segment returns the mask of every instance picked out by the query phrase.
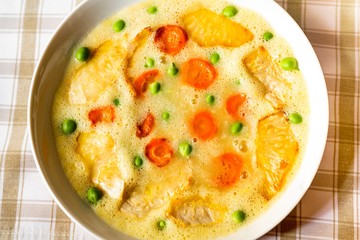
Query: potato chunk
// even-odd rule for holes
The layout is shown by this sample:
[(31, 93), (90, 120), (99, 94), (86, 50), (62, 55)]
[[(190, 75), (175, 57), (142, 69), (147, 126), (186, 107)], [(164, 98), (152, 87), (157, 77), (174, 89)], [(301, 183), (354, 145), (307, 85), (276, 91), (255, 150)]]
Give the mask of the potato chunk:
[(107, 193), (111, 197), (115, 199), (122, 200), (122, 197), (125, 183), (116, 158), (116, 154), (111, 154), (106, 160), (98, 161), (95, 164), (92, 173), (92, 181)]
[(88, 174), (94, 184), (98, 185), (101, 189), (105, 191), (110, 197), (121, 200), (124, 189), (124, 181), (123, 176), (120, 169), (118, 165), (117, 157), (114, 151), (114, 141), (111, 136), (102, 134), (95, 132), (91, 132), (87, 133), (81, 133), (76, 141), (78, 142), (77, 151), (81, 157), (84, 168)]
[(148, 184), (144, 186), (138, 186), (131, 192), (130, 196), (124, 203), (121, 207), (121, 211), (130, 215), (140, 218), (145, 217), (151, 210), (159, 208), (163, 206), (170, 201), (173, 196), (182, 191), (189, 185), (190, 177), (190, 172), (182, 172), (166, 177), (164, 181), (154, 182)]
[(257, 80), (263, 84), (266, 89), (266, 93), (265, 98), (271, 103), (273, 107), (277, 109), (282, 108), (288, 96), (288, 92), (291, 88), (291, 84), (287, 80), (283, 79), (282, 75), (282, 71), (279, 65), (274, 62), (272, 58), (268, 52), (264, 47), (261, 46), (253, 51), (242, 60), (248, 70)]
[(122, 64), (126, 56), (126, 50), (119, 41), (107, 40), (98, 47), (90, 58), (90, 60), (80, 67), (72, 78), (69, 93), (69, 102), (72, 104), (84, 104), (96, 101), (103, 92), (109, 86), (119, 77)]
[(182, 226), (195, 225), (205, 225), (217, 223), (222, 221), (226, 209), (222, 206), (214, 204), (207, 199), (205, 199), (199, 196), (194, 196), (187, 199), (179, 199), (172, 201), (170, 208), (166, 214), (172, 218), (175, 222)]
[(135, 81), (138, 76), (136, 75), (140, 74), (136, 71), (137, 68), (135, 67), (137, 63), (141, 61), (142, 63), (142, 59), (143, 55), (137, 53), (141, 51), (141, 50), (147, 43), (151, 34), (153, 33), (153, 31), (151, 27), (147, 27), (137, 34), (133, 40), (129, 44), (126, 56), (126, 62), (125, 73), (127, 84), (132, 95), (135, 97), (138, 95), (142, 95), (138, 91), (142, 89), (136, 88), (138, 87), (136, 81)]

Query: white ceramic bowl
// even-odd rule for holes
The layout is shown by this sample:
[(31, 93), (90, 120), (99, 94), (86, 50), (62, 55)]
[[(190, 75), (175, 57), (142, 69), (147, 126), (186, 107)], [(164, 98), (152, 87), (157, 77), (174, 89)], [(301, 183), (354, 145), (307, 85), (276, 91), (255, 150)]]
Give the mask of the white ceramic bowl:
[[(113, 229), (96, 216), (90, 207), (80, 199), (69, 183), (62, 169), (55, 146), (55, 142), (51, 124), (51, 110), (54, 93), (63, 77), (65, 67), (72, 56), (74, 46), (99, 23), (105, 18), (110, 16), (120, 9), (140, 1), (128, 0), (87, 0), (68, 16), (57, 30), (44, 52), (34, 72), (29, 100), (28, 115), (28, 121), (35, 162), (55, 201), (70, 218), (81, 225), (94, 235), (103, 239), (133, 239)], [(326, 142), (328, 126), (328, 100), (324, 77), (317, 58), (311, 45), (302, 31), (292, 18), (278, 5), (272, 0), (233, 0), (234, 4), (252, 9), (260, 14), (270, 23), (277, 33), (282, 36), (291, 44), (307, 85), (310, 102), (311, 112), (309, 118), (309, 136), (303, 161), (294, 179), (278, 200), (265, 212), (255, 220), (224, 239), (255, 239), (266, 233), (278, 224), (295, 207), (311, 184), (320, 163)]]

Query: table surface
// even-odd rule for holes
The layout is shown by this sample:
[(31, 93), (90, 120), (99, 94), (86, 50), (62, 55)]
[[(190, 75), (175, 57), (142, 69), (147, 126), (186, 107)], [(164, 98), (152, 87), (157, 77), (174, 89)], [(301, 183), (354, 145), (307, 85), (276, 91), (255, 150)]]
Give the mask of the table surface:
[[(324, 155), (320, 167), (312, 184), (300, 203), (281, 223), (265, 235), (262, 239), (360, 239), (360, 162), (360, 76), (360, 0), (278, 0), (277, 2), (293, 17), (305, 32), (317, 54), (324, 72), (328, 90), (330, 117), (329, 133)], [(28, 93), (34, 68), (55, 29), (67, 15), (82, 0), (0, 0), (0, 239), (92, 239), (91, 235), (79, 225), (71, 221), (55, 203), (38, 173), (31, 150), (26, 119)]]

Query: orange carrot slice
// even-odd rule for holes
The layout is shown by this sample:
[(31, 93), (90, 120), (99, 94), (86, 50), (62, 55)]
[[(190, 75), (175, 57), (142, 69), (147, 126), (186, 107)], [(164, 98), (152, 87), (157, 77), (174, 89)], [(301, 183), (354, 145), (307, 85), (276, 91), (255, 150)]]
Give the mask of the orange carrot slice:
[(230, 96), (226, 101), (226, 110), (229, 115), (236, 119), (242, 118), (244, 113), (241, 113), (240, 109), (241, 109), (244, 104), (246, 100), (246, 94), (241, 93), (239, 94), (235, 94)]
[(167, 165), (170, 161), (172, 157), (173, 153), (172, 147), (171, 146), (168, 140), (164, 138), (156, 138), (154, 139), (153, 139), (146, 145), (145, 150), (145, 154), (148, 159), (154, 164), (159, 167), (163, 167)]
[(182, 81), (198, 90), (202, 90), (206, 89), (215, 81), (217, 74), (216, 70), (213, 66), (212, 64), (205, 60), (204, 60), (196, 58), (195, 59), (191, 59), (184, 63), (182, 67), (181, 72)]
[(146, 91), (148, 89), (148, 85), (153, 82), (155, 81), (155, 79), (159, 77), (160, 73), (161, 72), (157, 69), (153, 69), (145, 72), (137, 78), (135, 79), (133, 83), (136, 93), (138, 96), (142, 96)]
[(191, 122), (191, 129), (195, 136), (202, 140), (209, 140), (215, 137), (218, 128), (215, 120), (211, 113), (208, 111), (202, 111), (197, 113), (194, 117)]
[(155, 124), (155, 120), (154, 116), (150, 113), (148, 113), (148, 114), (143, 122), (137, 126), (136, 136), (140, 138), (143, 138), (147, 136), (151, 133), (153, 129)]
[(233, 186), (237, 181), (240, 177), (243, 166), (243, 161), (241, 157), (237, 154), (233, 153), (225, 153), (213, 159), (213, 163), (212, 161), (214, 171), (213, 174), (213, 179), (216, 186), (220, 188), (225, 188)]
[(92, 110), (88, 113), (88, 117), (92, 124), (92, 126), (93, 126), (100, 122), (109, 123), (113, 122), (115, 118), (115, 111), (113, 107), (113, 106), (108, 105), (110, 106), (100, 107)]
[(184, 48), (188, 38), (186, 31), (180, 27), (175, 25), (168, 25), (160, 27), (156, 32), (155, 37), (155, 43), (160, 50), (161, 51), (170, 55), (175, 55), (177, 54)]

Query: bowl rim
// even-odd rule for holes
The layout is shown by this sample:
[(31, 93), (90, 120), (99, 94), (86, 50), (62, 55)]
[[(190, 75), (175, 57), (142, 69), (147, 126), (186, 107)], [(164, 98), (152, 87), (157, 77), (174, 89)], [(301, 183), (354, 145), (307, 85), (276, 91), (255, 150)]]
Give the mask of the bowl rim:
[[(321, 141), (317, 143), (316, 150), (313, 150), (314, 158), (319, 160), (314, 164), (312, 164), (310, 169), (306, 169), (308, 173), (305, 181), (297, 178), (299, 170), (305, 171), (300, 167), (290, 185), (296, 181), (297, 185), (295, 190), (289, 192), (287, 188), (276, 201), (276, 206), (285, 204), (283, 208), (273, 217), (273, 211), (266, 210), (261, 216), (254, 219), (262, 225), (262, 231), (257, 228), (247, 228), (251, 223), (243, 227), (227, 236), (218, 239), (235, 239), (239, 237), (238, 231), (243, 228), (247, 229), (250, 233), (244, 238), (254, 239), (264, 235), (281, 222), (301, 200), (313, 180), (321, 162), (322, 156), (325, 148), (328, 131), (329, 119), (329, 109), (328, 98), (324, 75), (321, 68), (319, 61), (311, 44), (302, 30), (292, 17), (279, 5), (274, 0), (254, 0), (246, 2), (246, 0), (228, 0), (236, 6), (248, 8), (255, 11), (261, 15), (268, 21), (267, 17), (264, 16), (264, 12), (259, 12), (256, 6), (261, 3), (266, 11), (272, 10), (287, 20), (287, 26), (296, 30), (296, 37), (300, 37), (300, 41), (304, 44), (303, 46), (312, 57), (311, 61), (314, 65), (313, 68), (316, 73), (317, 86), (322, 105), (321, 112), (322, 116), (321, 123), (313, 127), (309, 120), (309, 129), (316, 130), (318, 137)], [(67, 21), (87, 6), (96, 2), (98, 0), (87, 0), (82, 2), (64, 18), (53, 34), (36, 65), (32, 78), (29, 92), (27, 114), (28, 131), (30, 138), (31, 148), (36, 166), (40, 174), (42, 179), (55, 202), (70, 219), (97, 238), (103, 238), (98, 233), (88, 228), (86, 223), (80, 220), (78, 216), (74, 216), (68, 208), (59, 200), (56, 190), (51, 186), (38, 157), (35, 147), (36, 142), (34, 131), (34, 119), (32, 118), (34, 101), (33, 97), (36, 85), (40, 78), (39, 75), (43, 69), (44, 61), (44, 57), (48, 52), (55, 39), (65, 27)], [(292, 195), (291, 201), (280, 201), (284, 198), (283, 194)], [(139, 0), (134, 1), (128, 0), (132, 5), (143, 1)], [(265, 220), (273, 219), (270, 224)], [(273, 30), (278, 31), (275, 25)]]
[(33, 97), (38, 77), (41, 73), (43, 71), (42, 66), (44, 63), (44, 56), (51, 50), (49, 50), (54, 41), (65, 26), (68, 20), (79, 12), (83, 8), (91, 2), (97, 0), (84, 0), (80, 3), (64, 17), (60, 23), (56, 28), (52, 34), (51, 37), (42, 53), (41, 54), (39, 59), (35, 66), (31, 80), (27, 106), (27, 124), (28, 128), (27, 130), (30, 138), (31, 148), (32, 153), (36, 167), (45, 186), (50, 194), (52, 198), (60, 208), (72, 222), (76, 223), (79, 226), (94, 237), (101, 240), (101, 236), (97, 233), (87, 228), (85, 223), (81, 221), (78, 217), (73, 215), (70, 211), (59, 199), (55, 190), (49, 183), (47, 176), (45, 175), (45, 171), (40, 163), (35, 146), (36, 141), (33, 127), (35, 123), (32, 116), (33, 114), (32, 110), (35, 103)]

